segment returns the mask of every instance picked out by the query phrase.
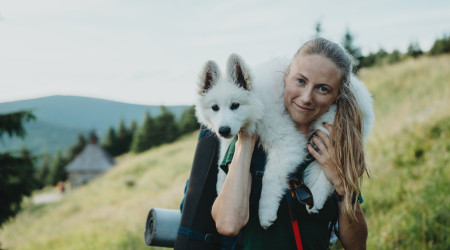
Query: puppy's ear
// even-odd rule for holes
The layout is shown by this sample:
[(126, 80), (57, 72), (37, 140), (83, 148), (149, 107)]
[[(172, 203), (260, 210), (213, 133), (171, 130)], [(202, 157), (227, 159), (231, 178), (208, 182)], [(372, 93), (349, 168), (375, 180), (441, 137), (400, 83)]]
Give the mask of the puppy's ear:
[(240, 56), (236, 54), (231, 54), (228, 60), (227, 67), (227, 72), (228, 76), (232, 82), (236, 83), (238, 86), (243, 88), (247, 90), (251, 90), (251, 77), (249, 69), (245, 63), (241, 58)]
[(220, 76), (220, 71), (218, 65), (213, 61), (208, 61), (205, 65), (200, 76), (200, 80), (198, 84), (199, 90), (198, 90), (200, 95), (207, 92), (212, 86), (216, 83)]

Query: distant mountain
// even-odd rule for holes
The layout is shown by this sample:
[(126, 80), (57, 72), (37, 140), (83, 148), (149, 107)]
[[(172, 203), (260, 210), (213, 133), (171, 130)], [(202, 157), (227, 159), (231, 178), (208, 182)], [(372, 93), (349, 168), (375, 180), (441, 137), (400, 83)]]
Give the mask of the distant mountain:
[[(15, 149), (19, 149), (25, 146), (37, 154), (46, 152), (52, 154), (59, 150), (65, 152), (68, 146), (74, 145), (77, 141), (77, 137), (79, 133), (86, 134), (95, 129), (101, 140), (111, 126), (117, 128), (122, 119), (128, 127), (133, 120), (140, 124), (144, 117), (146, 111), (148, 111), (152, 117), (157, 116), (160, 112), (160, 106), (142, 105), (131, 104), (100, 99), (74, 96), (51, 96), (47, 97), (11, 102), (0, 103), (0, 114), (10, 113), (21, 110), (32, 110), (37, 119), (26, 124), (27, 136), (24, 140), (4, 138), (0, 143), (0, 151)], [(167, 106), (167, 109), (179, 118), (184, 110), (190, 106)]]

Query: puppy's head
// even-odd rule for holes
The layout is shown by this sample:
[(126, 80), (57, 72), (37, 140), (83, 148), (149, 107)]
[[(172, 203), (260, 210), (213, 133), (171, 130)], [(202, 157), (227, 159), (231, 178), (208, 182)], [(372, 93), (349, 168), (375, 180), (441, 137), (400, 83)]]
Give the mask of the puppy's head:
[(198, 89), (198, 98), (196, 106), (196, 114), (200, 123), (206, 126), (220, 136), (226, 138), (230, 138), (234, 136), (253, 119), (252, 117), (251, 104), (254, 98), (251, 92), (251, 82), (252, 78), (249, 70), (242, 59), (237, 54), (233, 54), (228, 58), (226, 77), (222, 77), (219, 69), (216, 63), (212, 61), (208, 61), (205, 65), (199, 78)]

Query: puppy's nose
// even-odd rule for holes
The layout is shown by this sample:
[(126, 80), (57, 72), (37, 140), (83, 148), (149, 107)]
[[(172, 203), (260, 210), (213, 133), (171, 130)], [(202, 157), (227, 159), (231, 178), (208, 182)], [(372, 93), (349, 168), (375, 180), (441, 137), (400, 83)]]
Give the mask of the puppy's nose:
[(228, 137), (230, 135), (231, 129), (231, 128), (227, 126), (223, 126), (219, 128), (219, 134), (223, 137)]

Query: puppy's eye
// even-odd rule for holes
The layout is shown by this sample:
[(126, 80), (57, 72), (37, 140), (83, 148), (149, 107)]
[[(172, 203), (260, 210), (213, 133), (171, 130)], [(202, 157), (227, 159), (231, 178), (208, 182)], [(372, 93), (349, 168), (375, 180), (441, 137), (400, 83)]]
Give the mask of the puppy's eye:
[(218, 105), (214, 105), (210, 108), (212, 108), (212, 110), (216, 112), (219, 111), (219, 106)]
[(231, 110), (235, 110), (239, 108), (240, 104), (238, 103), (232, 103), (232, 105), (230, 107)]

